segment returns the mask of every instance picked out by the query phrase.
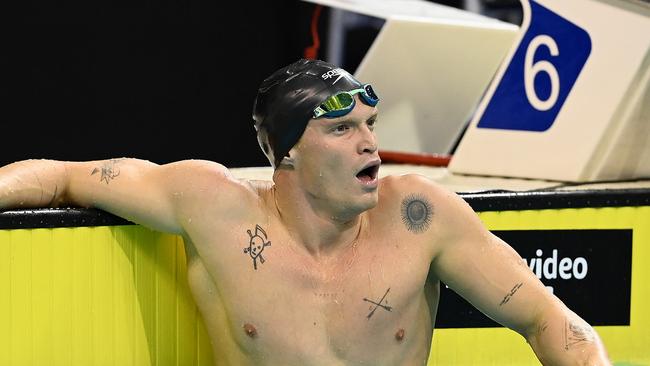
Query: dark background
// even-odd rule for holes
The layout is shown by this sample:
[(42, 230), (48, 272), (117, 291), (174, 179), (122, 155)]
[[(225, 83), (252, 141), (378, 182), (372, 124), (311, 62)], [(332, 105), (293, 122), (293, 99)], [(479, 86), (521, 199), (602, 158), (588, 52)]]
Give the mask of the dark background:
[[(186, 1), (68, 2), (42, 0), (29, 3), (17, 19), (19, 24), (4, 32), (2, 58), (9, 63), (4, 69), (0, 93), (2, 98), (0, 154), (0, 165), (27, 158), (41, 158), (71, 160), (89, 160), (119, 157), (135, 157), (163, 163), (184, 159), (210, 159), (231, 167), (270, 165), (258, 147), (251, 121), (251, 110), (257, 88), (263, 79), (275, 70), (303, 56), (312, 42), (310, 27), (315, 4), (295, 0), (212, 2)], [(345, 46), (347, 53), (342, 66), (353, 72), (377, 34), (377, 29), (350, 29)], [(328, 9), (323, 7), (318, 23), (321, 46), (315, 57), (324, 58)], [(437, 1), (446, 5), (459, 6), (462, 1)]]
[[(559, 250), (556, 264), (563, 258), (575, 259), (582, 256), (588, 263), (588, 270), (585, 277), (579, 280), (575, 278), (561, 279), (558, 274), (556, 279), (540, 278), (544, 286), (553, 286), (553, 293), (571, 309), (593, 326), (626, 326), (630, 324), (632, 254), (633, 234), (631, 229), (578, 229), (574, 230), (528, 230), (494, 231), (492, 232), (513, 247), (529, 263), (531, 258), (537, 258), (536, 249), (543, 249), (543, 260), (552, 256), (553, 249)], [(438, 314), (435, 328), (469, 328), (500, 327), (500, 325), (486, 316), (452, 290), (441, 284), (441, 294)]]

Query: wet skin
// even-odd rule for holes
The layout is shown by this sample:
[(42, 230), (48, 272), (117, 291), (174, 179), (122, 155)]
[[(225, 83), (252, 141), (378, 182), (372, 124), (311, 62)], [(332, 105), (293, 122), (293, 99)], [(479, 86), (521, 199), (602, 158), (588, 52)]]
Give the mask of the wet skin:
[[(379, 160), (374, 129), (376, 109), (357, 103), (358, 107), (350, 114), (341, 118), (312, 120), (298, 144), (290, 151), (291, 167), (275, 173), (275, 185), (269, 182), (234, 182), (232, 188), (236, 195), (231, 214), (217, 224), (203, 225), (199, 220), (196, 232), (188, 227), (185, 241), (189, 249), (190, 284), (212, 337), (216, 364), (321, 365), (355, 364), (390, 365), (424, 364), (427, 358), (438, 299), (437, 280), (425, 286), (432, 254), (429, 237), (410, 232), (400, 219), (403, 196), (400, 190), (414, 183), (412, 178), (396, 178), (378, 179)], [(318, 230), (303, 230), (312, 226)]]
[(0, 168), (0, 208), (58, 206), (96, 207), (158, 231), (182, 235), (188, 262), (188, 283), (210, 336), (216, 365), (423, 365), (428, 358), (441, 281), (494, 320), (522, 334), (540, 360), (547, 364), (610, 364), (596, 332), (587, 323), (546, 290), (517, 253), (485, 228), (474, 211), (457, 195), (422, 176), (410, 175), (377, 178), (378, 155), (374, 127), (377, 110), (358, 101), (349, 115), (335, 119), (311, 120), (286, 162), (274, 172), (273, 182), (237, 180), (225, 167), (210, 161), (190, 160), (161, 165), (137, 159), (116, 159), (89, 162), (23, 161)]
[[(255, 191), (262, 197), (262, 204), (243, 215), (247, 218), (233, 217), (208, 230), (189, 230), (185, 241), (189, 249), (189, 281), (213, 342), (216, 364), (287, 365), (342, 365), (346, 364), (403, 365), (424, 364), (428, 355), (438, 297), (438, 284), (434, 279), (425, 287), (432, 254), (424, 236), (409, 232), (399, 219), (400, 211), (399, 187), (408, 184), (409, 178), (391, 178), (380, 181), (379, 205), (363, 214), (360, 221), (358, 237), (349, 245), (330, 255), (312, 255), (287, 231), (273, 208), (273, 190), (270, 186), (256, 185), (248, 199), (255, 201)], [(264, 229), (271, 244), (263, 250), (265, 261), (255, 269), (252, 258), (242, 252), (251, 240), (246, 231), (257, 224)], [(227, 232), (220, 230), (221, 226), (234, 229)], [(199, 240), (204, 244), (194, 245)]]

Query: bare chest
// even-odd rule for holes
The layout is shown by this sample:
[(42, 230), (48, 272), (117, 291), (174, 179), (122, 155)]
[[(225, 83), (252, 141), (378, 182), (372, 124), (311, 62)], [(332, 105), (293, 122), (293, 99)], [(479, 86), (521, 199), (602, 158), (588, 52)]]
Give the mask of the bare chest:
[[(291, 361), (284, 359), (275, 361), (286, 363), (318, 364), (305, 360), (363, 360), (371, 362), (383, 352), (394, 357), (427, 341), (432, 328), (423, 289), (428, 270), (428, 260), (416, 243), (402, 243), (393, 238), (367, 238), (335, 257), (316, 260), (297, 250), (295, 244), (258, 225), (244, 230), (243, 234), (221, 239), (228, 240), (228, 245), (218, 244), (224, 249), (219, 256), (203, 255), (205, 266), (213, 280), (219, 296), (219, 303), (201, 310), (207, 318), (217, 307), (224, 315), (219, 322), (229, 329), (234, 341), (252, 357), (291, 357)], [(194, 296), (202, 296), (200, 288)]]

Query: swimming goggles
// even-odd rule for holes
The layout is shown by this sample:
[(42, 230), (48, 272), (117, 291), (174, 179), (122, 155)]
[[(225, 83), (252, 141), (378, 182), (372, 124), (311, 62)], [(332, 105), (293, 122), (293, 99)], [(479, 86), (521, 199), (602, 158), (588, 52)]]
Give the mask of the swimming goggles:
[(378, 104), (379, 99), (370, 84), (366, 84), (361, 87), (363, 88), (340, 92), (326, 99), (326, 100), (313, 110), (313, 118), (319, 118), (323, 116), (327, 118), (334, 118), (345, 115), (353, 109), (355, 105), (354, 95), (360, 94), (362, 102), (372, 107)]

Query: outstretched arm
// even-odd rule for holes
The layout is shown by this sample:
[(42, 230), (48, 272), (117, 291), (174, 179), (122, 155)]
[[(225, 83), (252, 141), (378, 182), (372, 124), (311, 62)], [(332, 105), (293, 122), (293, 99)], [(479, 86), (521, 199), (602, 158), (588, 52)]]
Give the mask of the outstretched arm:
[(610, 365), (604, 346), (594, 329), (545, 288), (517, 253), (507, 244), (487, 230), (469, 205), (458, 196), (439, 187), (432, 187), (433, 202), (437, 202), (439, 224), (434, 246), (435, 252), (431, 270), (439, 279), (492, 319), (516, 331), (524, 336), (541, 362), (546, 365)]
[(67, 180), (67, 174), (64, 162), (48, 160), (24, 160), (7, 165), (0, 168), (0, 209), (19, 208), (56, 207), (60, 205)]
[(182, 233), (182, 218), (188, 215), (188, 210), (199, 205), (206, 200), (206, 196), (218, 194), (219, 188), (231, 179), (226, 168), (213, 162), (198, 160), (189, 160), (162, 165), (138, 159), (112, 159), (103, 161), (70, 162), (47, 160), (26, 160), (10, 164), (0, 168), (0, 209), (70, 206), (99, 208), (143, 225), (162, 231), (177, 233)]

